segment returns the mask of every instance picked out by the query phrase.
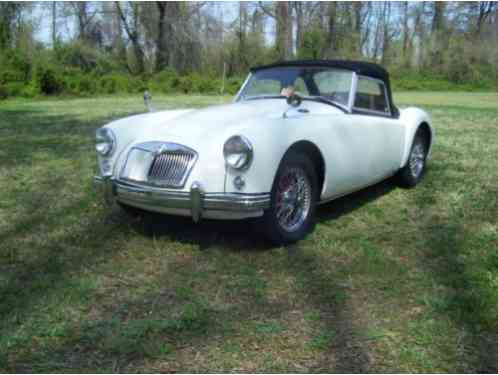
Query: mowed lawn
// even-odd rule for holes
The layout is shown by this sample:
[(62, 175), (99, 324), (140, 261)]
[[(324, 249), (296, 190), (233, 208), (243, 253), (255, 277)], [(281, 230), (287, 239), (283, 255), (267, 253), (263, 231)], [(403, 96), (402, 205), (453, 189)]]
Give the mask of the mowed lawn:
[[(131, 218), (116, 208), (111, 211), (102, 208), (91, 185), (95, 167), (94, 130), (110, 120), (145, 110), (140, 96), (81, 99), (11, 100), (0, 102), (0, 372), (207, 372), (222, 371), (245, 372), (437, 372), (498, 371), (498, 93), (395, 93), (398, 106), (419, 105), (431, 113), (436, 131), (436, 142), (427, 175), (419, 187), (407, 191), (388, 181), (319, 208), (317, 229), (306, 240), (285, 249), (269, 246), (251, 223), (206, 221), (196, 225), (185, 219), (153, 215)], [(154, 97), (155, 108), (199, 107), (230, 100), (203, 96)]]

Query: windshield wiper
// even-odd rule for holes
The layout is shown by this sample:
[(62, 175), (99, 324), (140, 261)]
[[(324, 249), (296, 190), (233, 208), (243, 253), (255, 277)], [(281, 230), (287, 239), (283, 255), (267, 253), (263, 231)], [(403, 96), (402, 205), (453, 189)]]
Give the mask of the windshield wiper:
[[(326, 98), (322, 96), (303, 96), (299, 95), (299, 97), (303, 100), (307, 100), (319, 102), (331, 105), (346, 112), (348, 112), (348, 111), (347, 107), (343, 106), (343, 105), (332, 100)], [(287, 96), (281, 95), (261, 95), (257, 96), (243, 97), (242, 100), (247, 100), (268, 99), (287, 99)]]
[(249, 100), (266, 99), (275, 99), (286, 98), (286, 96), (280, 95), (260, 95), (258, 96), (242, 97), (243, 100)]
[(343, 106), (343, 105), (332, 100), (326, 98), (322, 96), (306, 96), (301, 98), (304, 100), (308, 100), (320, 102), (322, 103), (331, 105), (346, 112), (348, 111), (347, 107)]

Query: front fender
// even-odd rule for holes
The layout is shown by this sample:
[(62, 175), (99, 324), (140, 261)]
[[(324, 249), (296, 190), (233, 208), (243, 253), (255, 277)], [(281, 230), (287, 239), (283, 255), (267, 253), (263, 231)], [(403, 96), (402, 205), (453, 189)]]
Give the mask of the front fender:
[[(246, 127), (236, 133), (246, 137), (252, 144), (254, 151), (252, 163), (248, 169), (244, 171), (237, 170), (225, 165), (226, 170), (225, 189), (226, 192), (263, 193), (270, 192), (272, 187), (274, 178), (281, 160), (286, 150), (287, 141), (281, 136), (275, 136), (284, 133), (276, 129), (280, 129), (284, 126), (279, 118), (267, 124), (269, 126), (260, 126)], [(240, 190), (235, 188), (233, 181), (237, 176), (241, 176), (245, 182), (245, 186)]]

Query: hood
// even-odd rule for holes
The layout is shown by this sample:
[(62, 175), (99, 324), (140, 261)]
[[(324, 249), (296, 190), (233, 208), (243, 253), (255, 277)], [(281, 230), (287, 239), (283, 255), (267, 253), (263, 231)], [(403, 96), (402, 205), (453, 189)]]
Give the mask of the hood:
[[(196, 149), (203, 148), (208, 144), (214, 145), (223, 144), (227, 138), (236, 134), (246, 135), (253, 134), (260, 134), (275, 127), (284, 126), (285, 121), (283, 115), (290, 107), (284, 99), (272, 99), (250, 100), (198, 109), (193, 109), (157, 112), (134, 116), (113, 122), (107, 125), (116, 131), (118, 142), (122, 146), (150, 141), (167, 141), (182, 144)], [(301, 105), (310, 109), (311, 114), (343, 114), (340, 110), (328, 105), (310, 101), (306, 101)]]
[(239, 132), (248, 127), (252, 128), (267, 125), (269, 119), (282, 119), (283, 114), (289, 107), (285, 100), (279, 99), (270, 99), (266, 100), (257, 100), (218, 105), (200, 109), (186, 111), (176, 116), (169, 117), (152, 125), (145, 117), (142, 128), (135, 140), (136, 143), (154, 140), (164, 140), (192, 146), (196, 146), (219, 138), (224, 141), (227, 137)]
[(181, 133), (186, 131), (205, 136), (214, 132), (218, 133), (232, 126), (237, 126), (248, 121), (258, 118), (282, 118), (283, 114), (289, 107), (285, 100), (279, 99), (268, 99), (266, 100), (256, 100), (213, 106), (202, 109), (191, 111), (164, 123), (164, 128), (168, 133), (175, 134)]

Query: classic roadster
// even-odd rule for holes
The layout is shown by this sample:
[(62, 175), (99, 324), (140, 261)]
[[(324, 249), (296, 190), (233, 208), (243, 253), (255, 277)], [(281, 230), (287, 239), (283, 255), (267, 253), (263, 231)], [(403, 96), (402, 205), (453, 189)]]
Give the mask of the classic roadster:
[(94, 178), (108, 202), (116, 202), (125, 208), (136, 208), (168, 214), (190, 216), (197, 222), (202, 218), (217, 219), (235, 219), (258, 218), (268, 238), (281, 245), (302, 239), (313, 227), (316, 206), (396, 175), (400, 185), (414, 187), (423, 177), (433, 140), (433, 132), (428, 114), (419, 108), (398, 109), (393, 103), (388, 72), (376, 64), (352, 61), (308, 60), (283, 62), (253, 68), (232, 103), (200, 109), (161, 111), (132, 116), (108, 124), (96, 131), (96, 149), (98, 157), (98, 175)]

